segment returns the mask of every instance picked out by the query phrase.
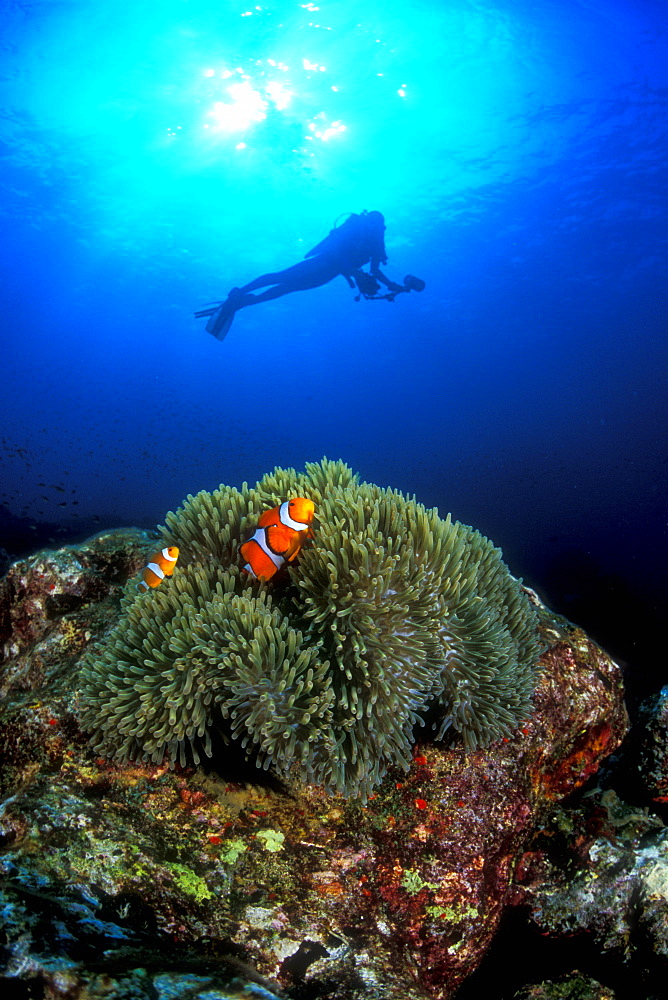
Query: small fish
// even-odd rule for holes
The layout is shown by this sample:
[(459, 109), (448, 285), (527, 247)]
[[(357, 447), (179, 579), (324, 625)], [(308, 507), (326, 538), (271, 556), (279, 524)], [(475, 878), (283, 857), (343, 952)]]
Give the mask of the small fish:
[(240, 547), (240, 553), (246, 561), (244, 570), (257, 579), (268, 580), (287, 562), (293, 561), (299, 553), (304, 539), (312, 535), (311, 526), (315, 511), (315, 504), (309, 499), (299, 497), (284, 502), (280, 506), (264, 512), (259, 518), (258, 527), (253, 536)]
[(137, 589), (141, 592), (157, 587), (166, 576), (172, 576), (179, 554), (179, 548), (175, 546), (169, 546), (151, 555), (148, 562), (141, 575), (141, 579), (137, 585)]

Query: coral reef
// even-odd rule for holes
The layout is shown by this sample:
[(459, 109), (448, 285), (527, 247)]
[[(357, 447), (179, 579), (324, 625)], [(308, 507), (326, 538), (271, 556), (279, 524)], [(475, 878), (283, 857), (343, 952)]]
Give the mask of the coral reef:
[[(80, 546), (36, 555), (10, 568), (3, 596), (5, 660), (0, 665), (0, 789), (0, 891), (4, 928), (0, 957), (0, 977), (11, 978), (12, 995), (88, 1000), (97, 997), (324, 997), (339, 1000), (448, 1000), (483, 959), (522, 868), (533, 834), (561, 798), (577, 789), (620, 742), (626, 727), (620, 669), (580, 631), (536, 604), (539, 628), (545, 642), (530, 721), (494, 745), (473, 750), (431, 741), (415, 746), (407, 773), (393, 766), (364, 807), (358, 797), (332, 798), (320, 788), (293, 782), (284, 790), (236, 755), (227, 773), (146, 763), (119, 764), (97, 756), (77, 724), (73, 698), (86, 650), (115, 629), (121, 584), (118, 567), (135, 573), (156, 546), (147, 534), (111, 533)], [(43, 616), (50, 594), (87, 595), (86, 599), (62, 604)], [(236, 578), (230, 593), (250, 602), (262, 588), (236, 594)]]
[(654, 802), (668, 806), (668, 685), (658, 693), (650, 697), (640, 705), (640, 717), (642, 737), (637, 748), (636, 779), (640, 780)]
[(557, 981), (547, 981), (537, 984), (526, 986), (514, 996), (513, 1000), (615, 1000), (614, 992), (589, 977), (575, 972), (559, 978)]
[[(415, 727), (429, 716), (439, 740), (450, 730), (470, 750), (508, 736), (530, 713), (535, 664), (541, 650), (535, 608), (488, 538), (396, 492), (361, 482), (344, 463), (324, 460), (298, 472), (276, 468), (252, 489), (224, 487), (189, 498), (177, 512), (168, 514), (163, 543), (180, 547), (181, 559), (173, 577), (152, 593), (140, 595), (132, 582), (125, 590), (121, 622), (88, 659), (82, 672), (80, 701), (82, 727), (92, 732), (95, 749), (120, 761), (131, 759), (198, 761), (200, 748), (211, 755), (211, 733), (220, 730), (255, 754), (258, 764), (337, 792), (366, 798), (392, 764), (409, 767)], [(265, 508), (297, 494), (314, 500), (317, 512), (316, 536), (281, 586), (260, 585), (241, 571), (238, 548)]]
[[(0, 580), (0, 664), (11, 660), (19, 674), (5, 672), (0, 694), (4, 694), (10, 685), (16, 683), (28, 686), (35, 681), (24, 673), (27, 666), (21, 655), (26, 648), (34, 652), (36, 643), (44, 643), (45, 654), (60, 641), (67, 645), (67, 634), (59, 634), (68, 627), (68, 615), (91, 604), (97, 604), (117, 590), (141, 564), (152, 534), (134, 527), (110, 532), (102, 532), (88, 539), (85, 543), (54, 551), (45, 549), (28, 561), (16, 563), (10, 572)], [(39, 668), (33, 655), (33, 668)]]
[(631, 806), (621, 800), (612, 788), (592, 792), (577, 809), (566, 814), (558, 808), (551, 819), (550, 836), (537, 839), (533, 856), (529, 852), (525, 860), (527, 884), (518, 898), (530, 907), (532, 919), (541, 932), (556, 935), (591, 934), (600, 948), (615, 954), (627, 962), (636, 951), (652, 953), (665, 961), (668, 957), (668, 832), (659, 818), (644, 808)]

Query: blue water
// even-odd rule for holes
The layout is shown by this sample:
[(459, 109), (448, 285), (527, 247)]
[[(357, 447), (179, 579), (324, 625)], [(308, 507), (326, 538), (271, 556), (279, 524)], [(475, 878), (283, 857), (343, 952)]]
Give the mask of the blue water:
[[(2, 464), (0, 542), (10, 553), (29, 550), (31, 539), (61, 541), (120, 524), (154, 525), (191, 491), (254, 480), (270, 469), (328, 456), (345, 460), (369, 480), (401, 489), (481, 530), (502, 547), (512, 571), (576, 608), (584, 590), (614, 595), (611, 619), (638, 607), (657, 615), (668, 601), (666, 250), (668, 11), (663, 0), (435, 0), (249, 4), (202, 0), (55, 0), (39, 3), (4, 3), (1, 20), (2, 258)], [(355, 302), (344, 280), (241, 311), (223, 344), (210, 337), (191, 313), (261, 273), (294, 263), (346, 213), (367, 208), (385, 213), (389, 276), (420, 275), (428, 288), (387, 302)]]

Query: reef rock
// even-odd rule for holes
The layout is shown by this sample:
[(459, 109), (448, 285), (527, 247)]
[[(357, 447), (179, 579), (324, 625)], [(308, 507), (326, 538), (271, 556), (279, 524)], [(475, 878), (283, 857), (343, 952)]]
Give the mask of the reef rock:
[(641, 735), (638, 741), (637, 754), (638, 759), (637, 764), (638, 775), (646, 791), (654, 802), (664, 805), (668, 804), (668, 685), (657, 694), (650, 696), (640, 707), (638, 728)]
[(525, 856), (522, 873), (517, 880), (517, 901), (528, 905), (532, 920), (541, 933), (556, 936), (591, 935), (599, 952), (607, 953), (626, 964), (632, 961), (638, 983), (666, 978), (668, 953), (668, 828), (646, 807), (632, 806), (620, 800), (615, 790), (591, 790), (577, 808), (555, 810), (547, 827), (532, 845), (533, 850)]
[(615, 1000), (615, 993), (611, 990), (587, 976), (575, 972), (563, 976), (554, 981), (547, 981), (525, 987), (514, 996), (513, 1000)]
[(75, 692), (82, 653), (116, 624), (121, 586), (155, 544), (147, 533), (108, 532), (81, 545), (38, 554), (12, 566), (0, 589), (0, 634), (4, 649), (0, 678), (4, 698), (0, 712), (0, 892), (4, 923), (0, 975), (24, 983), (25, 994), (55, 997), (326, 997), (330, 1000), (447, 1000), (482, 959), (523, 867), (529, 838), (555, 804), (583, 784), (620, 742), (627, 728), (620, 670), (582, 631), (546, 610), (534, 596), (544, 645), (531, 716), (510, 736), (475, 751), (428, 741), (428, 728), (420, 729), (408, 773), (392, 766), (367, 801), (328, 793), (290, 776), (282, 781), (247, 764), (238, 743), (217, 751), (207, 768), (112, 762), (96, 755), (77, 722)]

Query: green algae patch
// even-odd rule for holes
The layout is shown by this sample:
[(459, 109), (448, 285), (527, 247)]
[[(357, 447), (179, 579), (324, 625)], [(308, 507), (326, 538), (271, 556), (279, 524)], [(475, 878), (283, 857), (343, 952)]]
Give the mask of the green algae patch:
[(169, 863), (164, 866), (168, 872), (170, 872), (178, 888), (185, 894), (191, 897), (198, 903), (208, 899), (212, 899), (213, 895), (208, 888), (205, 880), (186, 865), (175, 863)]
[(280, 831), (269, 829), (264, 829), (256, 832), (256, 837), (262, 841), (264, 849), (272, 853), (278, 852), (284, 849), (285, 835)]
[(425, 907), (425, 913), (431, 917), (446, 920), (451, 923), (457, 923), (468, 918), (479, 917), (479, 911), (475, 908), (467, 905), (460, 907), (446, 907), (438, 905)]
[(237, 839), (235, 840), (228, 840), (223, 842), (219, 860), (229, 864), (234, 864), (242, 854), (248, 850), (248, 846), (242, 841)]
[(414, 895), (418, 893), (425, 888), (434, 890), (438, 888), (438, 884), (424, 881), (417, 870), (413, 869), (407, 869), (404, 873), (401, 885), (409, 894)]

